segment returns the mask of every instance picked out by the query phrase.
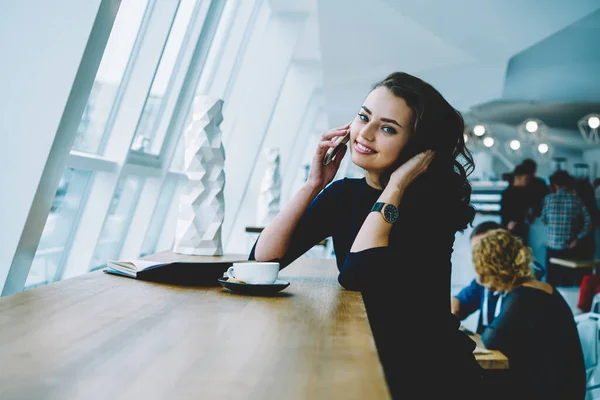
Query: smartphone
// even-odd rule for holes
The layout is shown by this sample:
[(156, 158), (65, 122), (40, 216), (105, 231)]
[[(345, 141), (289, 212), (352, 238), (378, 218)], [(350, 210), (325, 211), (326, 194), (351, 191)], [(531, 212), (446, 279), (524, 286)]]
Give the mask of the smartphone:
[(328, 149), (324, 157), (323, 162), (324, 165), (328, 165), (331, 161), (333, 161), (335, 157), (343, 147), (348, 142), (350, 138), (350, 134), (348, 133), (339, 140), (336, 146), (333, 148)]

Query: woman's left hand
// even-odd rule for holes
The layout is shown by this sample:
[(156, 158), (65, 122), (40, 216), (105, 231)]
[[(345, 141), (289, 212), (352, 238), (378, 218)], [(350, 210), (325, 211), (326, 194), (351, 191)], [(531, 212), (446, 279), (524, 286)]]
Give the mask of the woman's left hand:
[(423, 152), (416, 155), (410, 159), (393, 172), (390, 178), (388, 185), (394, 185), (400, 188), (405, 188), (419, 176), (427, 170), (434, 157), (434, 153), (431, 149), (427, 151)]

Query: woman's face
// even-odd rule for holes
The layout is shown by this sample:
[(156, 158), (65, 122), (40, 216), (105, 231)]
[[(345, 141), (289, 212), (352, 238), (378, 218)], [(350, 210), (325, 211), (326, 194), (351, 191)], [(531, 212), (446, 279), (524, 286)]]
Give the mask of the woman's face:
[(402, 150), (407, 144), (412, 131), (412, 124), (413, 114), (411, 109), (406, 103), (404, 99), (396, 96), (388, 89), (384, 87), (380, 87), (370, 92), (350, 127), (350, 146), (353, 163), (371, 173), (380, 174), (393, 165)]

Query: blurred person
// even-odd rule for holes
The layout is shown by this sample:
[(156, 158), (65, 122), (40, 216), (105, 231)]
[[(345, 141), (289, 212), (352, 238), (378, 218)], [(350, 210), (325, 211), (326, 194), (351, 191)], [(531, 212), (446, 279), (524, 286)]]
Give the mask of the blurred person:
[(528, 185), (527, 185), (529, 193), (531, 209), (531, 219), (533, 220), (541, 215), (544, 197), (549, 193), (549, 188), (545, 180), (537, 176), (536, 177), (537, 168), (537, 164), (532, 158), (527, 158), (522, 161), (521, 164), (525, 173), (527, 173), (530, 177)]
[(587, 260), (592, 260), (594, 257), (596, 245), (595, 240), (595, 230), (600, 224), (600, 212), (597, 205), (595, 194), (595, 190), (592, 184), (587, 177), (574, 179), (574, 191), (580, 198), (590, 214), (591, 220), (591, 229), (590, 233), (577, 242), (577, 252), (580, 259)]
[[(478, 283), (476, 277), (465, 287), (455, 296), (451, 298), (451, 311), (462, 321), (475, 312), (479, 311), (476, 333), (481, 334), (484, 330), (495, 318), (501, 310), (503, 293), (492, 291)], [(487, 232), (502, 228), (501, 225), (493, 221), (485, 221), (476, 226), (471, 233), (470, 240), (472, 249)], [(534, 261), (533, 266), (536, 279), (541, 279), (544, 275), (544, 269), (542, 265)]]
[(569, 271), (562, 267), (552, 265), (549, 260), (553, 257), (565, 259), (579, 259), (580, 256), (577, 251), (577, 243), (591, 233), (592, 224), (590, 214), (579, 196), (574, 193), (571, 176), (565, 170), (558, 170), (550, 178), (552, 193), (545, 197), (541, 218), (546, 227), (547, 232), (546, 253), (546, 264), (547, 282), (553, 285), (558, 286), (574, 281), (579, 285), (581, 278), (581, 271)]
[[(417, 393), (416, 398), (438, 398), (442, 396), (469, 398), (478, 392), (482, 371), (473, 354), (475, 343), (459, 330), (460, 322), (449, 310), (451, 259), (456, 232), (464, 230), (473, 220), (475, 211), (470, 202), (471, 188), (467, 178), (473, 161), (463, 139), (464, 121), (460, 113), (451, 106), (435, 88), (418, 78), (402, 72), (396, 72), (377, 83), (367, 95), (352, 122), (325, 133), (314, 154), (307, 181), (262, 232), (250, 252), (249, 260), (278, 261), (283, 269), (324, 238), (332, 237), (339, 274), (338, 281), (345, 289), (361, 292), (377, 351), (392, 398), (404, 399)], [(366, 172), (363, 179), (334, 179), (345, 152), (345, 147), (330, 164), (323, 165), (326, 152), (349, 134), (348, 147), (351, 151), (351, 161)], [(438, 377), (436, 387), (431, 386), (430, 362), (433, 358), (444, 373)], [(421, 285), (411, 284), (422, 280), (427, 270), (428, 292), (424, 297)], [(420, 307), (406, 308), (418, 298)]]
[(527, 172), (527, 168), (522, 165), (518, 165), (514, 170), (512, 184), (501, 193), (500, 210), (501, 220), (504, 227), (523, 240), (524, 243), (528, 244), (529, 226), (529, 221), (528, 216), (531, 205), (531, 200), (528, 186), (531, 180), (531, 176)]
[(560, 293), (552, 285), (536, 280), (531, 266), (532, 258), (531, 250), (516, 237), (505, 229), (489, 231), (473, 248), (472, 254), (474, 266), (480, 283), (492, 290), (505, 293), (501, 312), (484, 331), (481, 337), (486, 348), (500, 351), (508, 357), (510, 364), (508, 372), (514, 389), (511, 393), (511, 398), (534, 400), (584, 400), (586, 393), (586, 372), (580, 339), (572, 311)]

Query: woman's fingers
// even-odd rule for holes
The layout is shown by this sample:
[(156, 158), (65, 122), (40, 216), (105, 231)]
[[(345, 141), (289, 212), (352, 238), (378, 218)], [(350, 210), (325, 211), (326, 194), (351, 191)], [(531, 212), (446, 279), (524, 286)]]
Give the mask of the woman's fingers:
[(349, 133), (349, 132), (348, 128), (344, 129), (337, 129), (329, 131), (322, 135), (322, 141), (333, 140), (338, 137), (342, 137)]
[(420, 154), (421, 158), (420, 163), (423, 169), (423, 171), (427, 170), (428, 167), (432, 161), (434, 157), (434, 152), (431, 150), (429, 150), (425, 152)]
[(349, 131), (350, 123), (349, 123), (333, 129), (323, 134), (322, 139), (323, 140), (329, 140), (337, 136), (342, 136), (348, 133), (349, 133)]
[(316, 155), (317, 154), (323, 157), (325, 153), (326, 153), (329, 148), (333, 148), (337, 145), (336, 144), (330, 141), (323, 141), (318, 144)]

